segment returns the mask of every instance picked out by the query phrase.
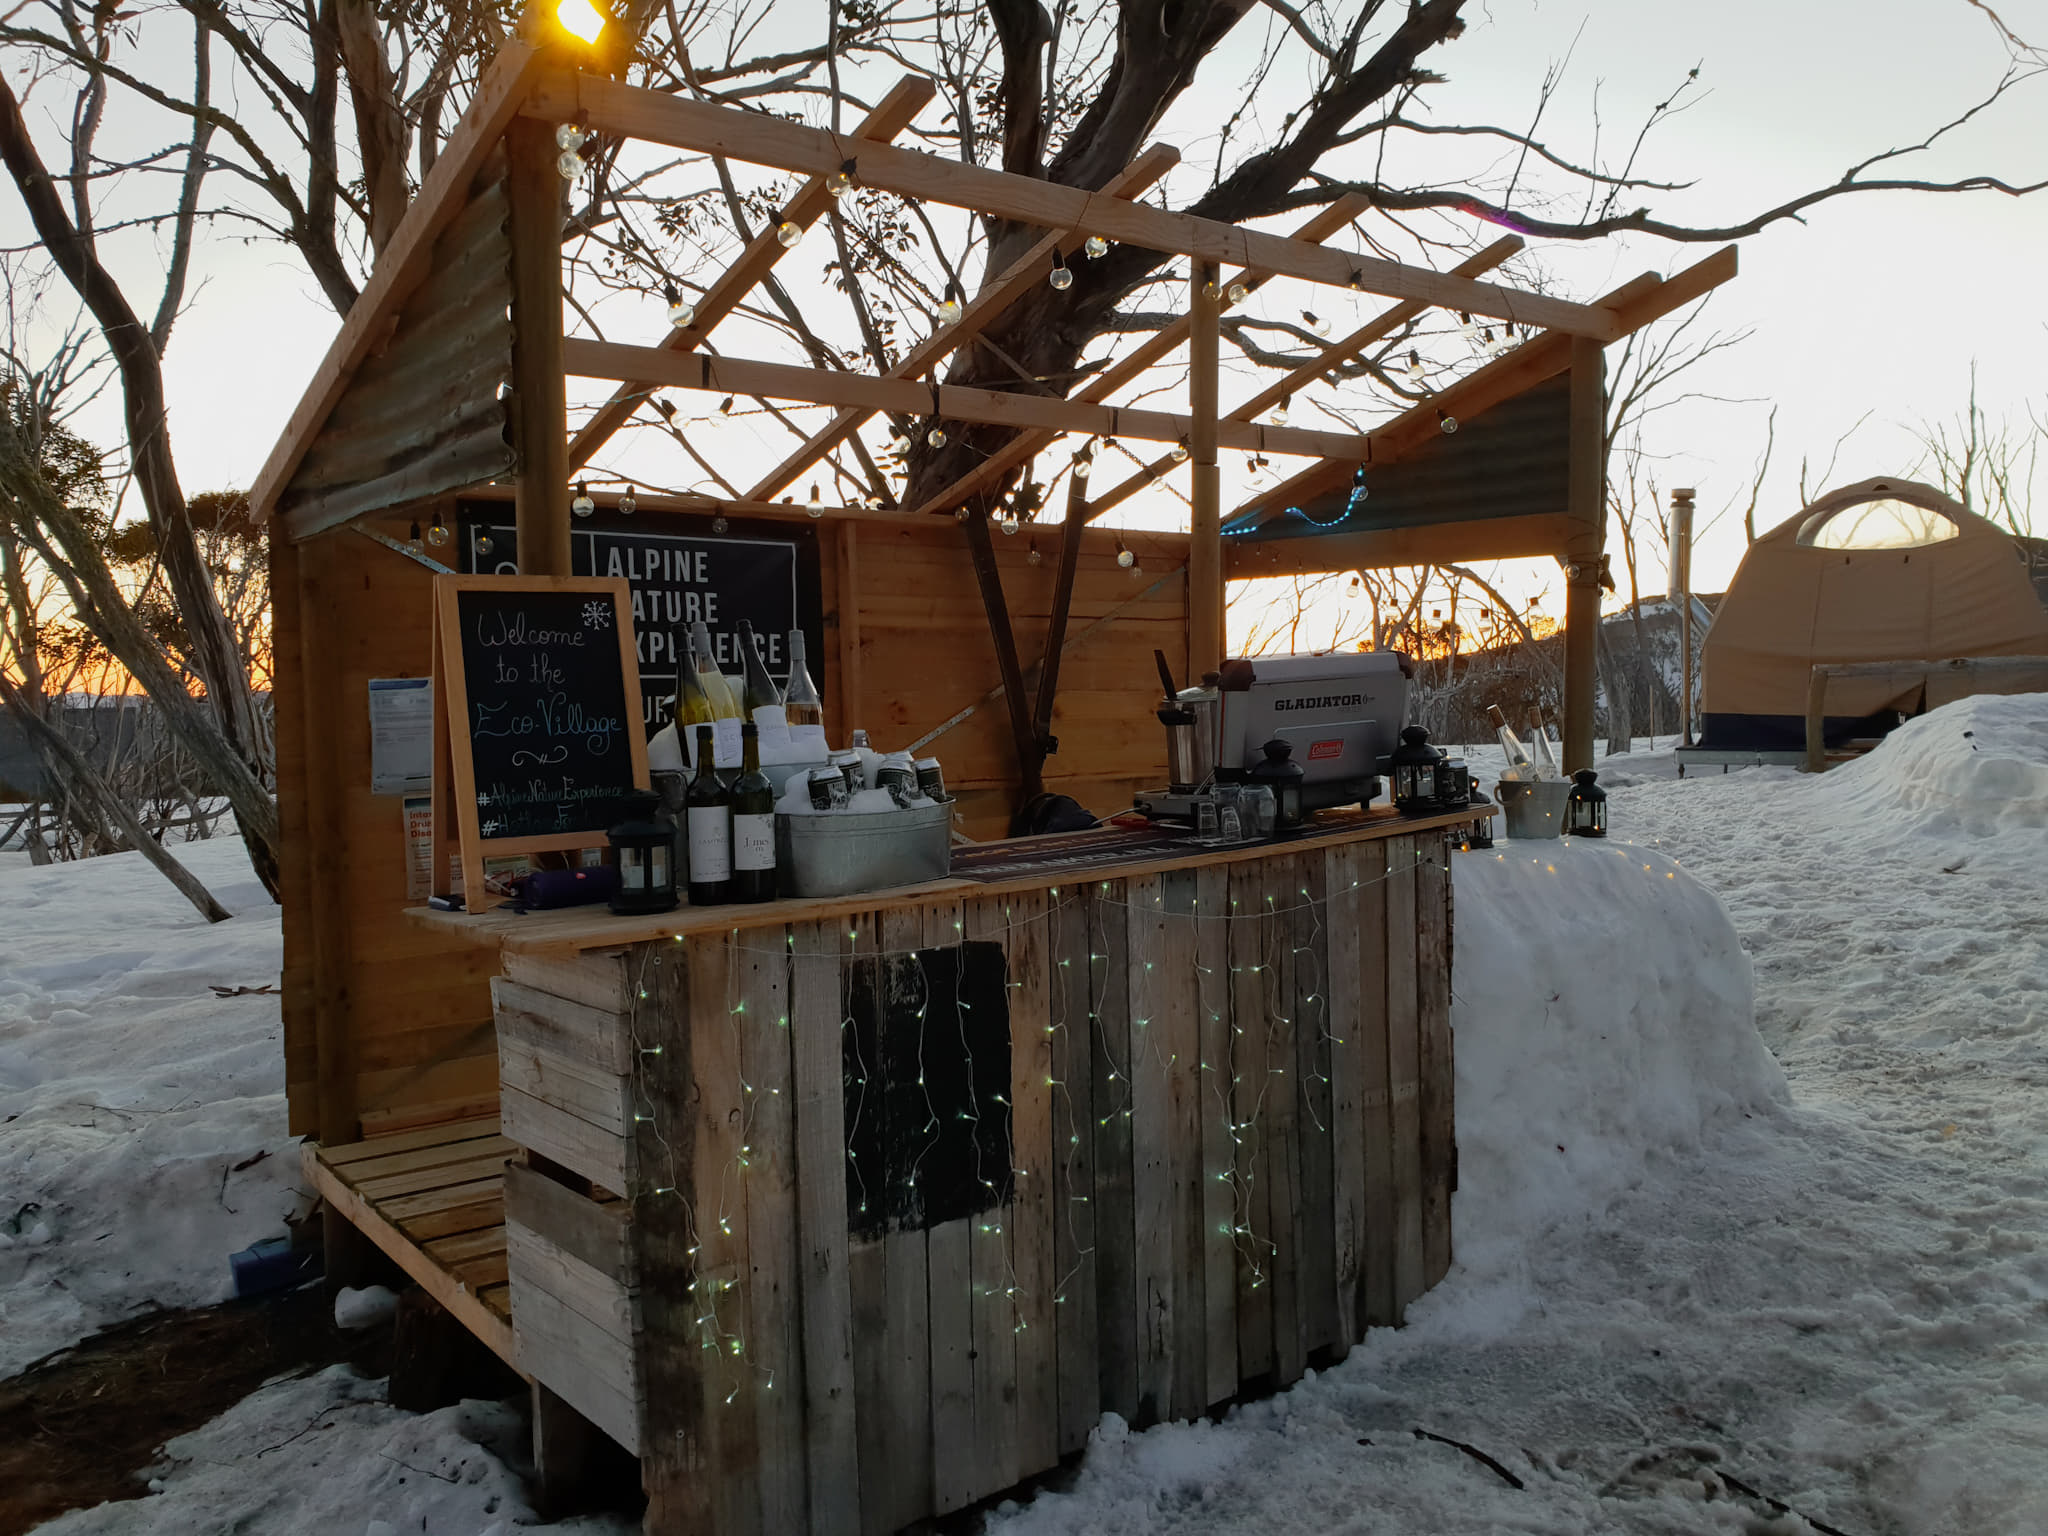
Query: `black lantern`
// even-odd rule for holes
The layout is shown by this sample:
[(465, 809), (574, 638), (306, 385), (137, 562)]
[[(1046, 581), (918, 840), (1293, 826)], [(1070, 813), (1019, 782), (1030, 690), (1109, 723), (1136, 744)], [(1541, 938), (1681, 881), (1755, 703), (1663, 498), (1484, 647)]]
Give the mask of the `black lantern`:
[(1437, 766), (1443, 755), (1439, 750), (1428, 745), (1428, 733), (1422, 726), (1408, 726), (1401, 731), (1401, 743), (1389, 756), (1395, 808), (1405, 814), (1428, 814), (1436, 809), (1436, 782)]
[(1573, 775), (1574, 783), (1568, 798), (1564, 832), (1571, 836), (1604, 837), (1607, 833), (1607, 792), (1596, 784), (1596, 771), (1582, 768)]
[(1280, 830), (1300, 827), (1305, 819), (1303, 792), (1305, 776), (1302, 766), (1291, 759), (1292, 743), (1276, 738), (1263, 744), (1264, 758), (1251, 769), (1250, 778), (1253, 783), (1266, 785), (1271, 789), (1275, 804), (1275, 826)]
[[(1489, 849), (1494, 847), (1491, 813), (1475, 818), (1466, 824), (1463, 834), (1465, 847), (1469, 849)], [(1474, 807), (1490, 806), (1492, 802), (1484, 790), (1475, 782), (1470, 787), (1468, 804)]]
[(1469, 771), (1464, 759), (1442, 756), (1435, 769), (1434, 798), (1437, 805), (1444, 810), (1454, 809), (1468, 804), (1472, 785)]
[(609, 829), (608, 836), (616, 855), (620, 887), (609, 903), (612, 912), (623, 915), (649, 915), (674, 910), (678, 905), (675, 877), (675, 826), (656, 817), (662, 798), (650, 791), (639, 791), (627, 797), (630, 806), (626, 819)]

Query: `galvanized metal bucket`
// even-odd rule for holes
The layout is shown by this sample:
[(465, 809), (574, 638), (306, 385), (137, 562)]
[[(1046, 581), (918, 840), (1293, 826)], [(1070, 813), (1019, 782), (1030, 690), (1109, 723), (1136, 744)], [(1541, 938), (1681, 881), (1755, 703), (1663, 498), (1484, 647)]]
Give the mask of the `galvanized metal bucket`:
[(806, 898), (839, 896), (943, 879), (949, 872), (952, 801), (941, 801), (931, 806), (869, 813), (838, 812), (804, 815), (783, 813), (776, 816), (779, 867), (784, 893)]
[(1571, 786), (1568, 781), (1557, 779), (1518, 781), (1502, 779), (1496, 784), (1496, 794), (1504, 812), (1506, 837), (1518, 839), (1556, 838), (1562, 833)]

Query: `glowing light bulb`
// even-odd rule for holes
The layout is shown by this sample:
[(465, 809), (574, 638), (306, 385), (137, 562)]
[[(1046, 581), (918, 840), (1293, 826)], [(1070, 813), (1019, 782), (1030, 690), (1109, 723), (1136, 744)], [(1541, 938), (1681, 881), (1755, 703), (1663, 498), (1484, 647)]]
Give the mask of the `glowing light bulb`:
[(1347, 515), (1357, 510), (1365, 501), (1368, 495), (1364, 466), (1362, 465), (1356, 470), (1346, 509)]
[(1000, 519), (999, 526), (1004, 535), (1014, 535), (1019, 531), (1020, 521), (1014, 512), (1010, 512)]
[(852, 187), (852, 177), (849, 170), (843, 168), (830, 175), (825, 186), (829, 196), (836, 200), (841, 199)]
[(1458, 429), (1458, 423), (1456, 419), (1440, 409), (1436, 412), (1441, 431), (1447, 434), (1455, 433)]
[(1056, 290), (1064, 291), (1072, 287), (1074, 279), (1072, 271), (1066, 264), (1064, 258), (1055, 252), (1054, 264), (1049, 274), (1050, 285)]
[(1136, 558), (1132, 551), (1127, 548), (1119, 547), (1116, 556), (1116, 562), (1120, 568), (1130, 569), (1136, 565)]
[(586, 482), (579, 481), (571, 506), (572, 513), (579, 518), (588, 517), (593, 513), (595, 508), (593, 499), (588, 494)]
[(637, 499), (629, 486), (622, 494), (617, 504), (617, 510), (621, 515), (630, 516), (637, 510)]
[(941, 448), (947, 443), (947, 435), (943, 428), (936, 425), (929, 430), (926, 436), (926, 440), (929, 446), (935, 449)]
[(570, 121), (559, 125), (556, 131), (555, 140), (559, 149), (570, 150), (579, 150), (587, 139), (587, 133), (577, 124)]
[(1187, 440), (1183, 439), (1174, 444), (1170, 451), (1170, 457), (1174, 463), (1178, 464), (1186, 461), (1190, 455), (1190, 448)]
[(779, 244), (786, 249), (795, 247), (802, 240), (803, 230), (791, 220), (784, 219), (777, 225), (776, 236)]
[(1034, 541), (1027, 552), (1027, 563), (1033, 566), (1041, 565), (1043, 557)]
[(1090, 259), (1099, 259), (1107, 253), (1109, 246), (1107, 240), (1098, 235), (1090, 235), (1084, 243), (1084, 253)]
[(1286, 425), (1290, 417), (1289, 407), (1291, 403), (1291, 396), (1283, 396), (1270, 413), (1269, 419), (1273, 425), (1280, 426)]
[(1226, 290), (1226, 297), (1231, 304), (1241, 303), (1248, 295), (1250, 289), (1241, 281), (1233, 281)]
[(1408, 358), (1407, 371), (1409, 379), (1413, 382), (1418, 384), (1423, 380), (1425, 368), (1417, 350), (1411, 349)]
[(716, 534), (725, 534), (729, 529), (729, 520), (722, 513), (714, 518), (711, 530)]
[(810, 516), (814, 518), (820, 518), (823, 514), (823, 505), (821, 499), (819, 486), (814, 482), (809, 488), (809, 493), (806, 508)]
[(451, 540), (452, 534), (438, 516), (426, 531), (425, 539), (428, 544), (438, 548), (446, 546)]
[(937, 317), (941, 324), (950, 325), (958, 322), (962, 317), (963, 309), (957, 285), (949, 283), (944, 298), (937, 311)]
[(1085, 456), (1079, 456), (1074, 460), (1072, 473), (1075, 479), (1085, 481), (1089, 478), (1092, 471), (1092, 458)]
[(908, 452), (910, 445), (910, 441), (901, 431), (892, 433), (888, 443), (888, 451), (893, 455), (900, 456)]
[(1473, 317), (1469, 312), (1460, 312), (1461, 334), (1469, 343), (1475, 339), (1478, 327)]
[(566, 180), (573, 181), (579, 178), (586, 166), (579, 152), (574, 150), (565, 150), (558, 156), (557, 167), (559, 174)]
[(667, 302), (667, 318), (672, 327), (683, 327), (692, 323), (695, 317), (694, 304), (687, 300), (673, 284), (664, 284), (664, 296)]
[(474, 548), (477, 555), (486, 556), (492, 552), (495, 546), (494, 542), (487, 533), (479, 531), (474, 540)]
[(1318, 337), (1327, 337), (1331, 331), (1331, 324), (1329, 320), (1309, 311), (1302, 311), (1302, 317), (1309, 327), (1312, 333)]
[(405, 547), (408, 553), (416, 556), (422, 554), (421, 531), (419, 525), (415, 520), (410, 526), (409, 536), (406, 542)]
[(587, 45), (595, 44), (607, 24), (608, 17), (589, 0), (559, 0), (556, 10), (556, 19), (562, 27)]

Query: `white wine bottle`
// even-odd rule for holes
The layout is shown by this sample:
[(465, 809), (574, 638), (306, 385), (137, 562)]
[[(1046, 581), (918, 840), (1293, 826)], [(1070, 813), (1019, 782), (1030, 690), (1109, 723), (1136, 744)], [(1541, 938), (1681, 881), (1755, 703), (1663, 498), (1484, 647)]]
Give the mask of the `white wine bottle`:
[(1523, 781), (1534, 780), (1540, 776), (1528, 751), (1509, 725), (1503, 712), (1498, 706), (1488, 706), (1487, 713), (1494, 726), (1507, 763), (1500, 777), (1510, 781)]
[(679, 668), (676, 693), (672, 702), (673, 723), (679, 744), (689, 753), (694, 753), (697, 725), (714, 726), (716, 717), (713, 704), (701, 681), (694, 639), (686, 634), (683, 640), (684, 653)]
[(1545, 779), (1559, 779), (1563, 777), (1550, 745), (1547, 730), (1540, 710), (1532, 707), (1528, 714), (1528, 724), (1531, 731), (1530, 747), (1538, 777)]
[(822, 759), (828, 750), (822, 699), (806, 665), (806, 643), (803, 630), (790, 630), (788, 637), (790, 668), (784, 698), (784, 709), (795, 747)]
[(750, 621), (741, 618), (738, 626), (744, 685), (743, 704), (747, 718), (764, 734), (786, 733), (788, 726), (781, 692), (776, 687), (761, 656), (759, 640)]
[(707, 623), (700, 619), (691, 626), (698, 680), (711, 703), (714, 728), (714, 767), (723, 770), (738, 770), (743, 760), (740, 726), (744, 716), (740, 700), (735, 695), (719, 667)]

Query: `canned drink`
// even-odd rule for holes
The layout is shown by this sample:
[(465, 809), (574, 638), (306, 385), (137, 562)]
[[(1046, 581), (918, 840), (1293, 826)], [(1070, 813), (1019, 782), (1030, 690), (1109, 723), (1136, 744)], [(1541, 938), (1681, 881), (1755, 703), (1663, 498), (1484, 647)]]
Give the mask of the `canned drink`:
[(861, 755), (852, 749), (828, 754), (827, 764), (841, 771), (849, 794), (857, 793), (867, 788)]
[(947, 799), (941, 763), (934, 756), (915, 760), (914, 764), (919, 791), (935, 802)]
[(877, 770), (877, 788), (887, 789), (899, 807), (907, 807), (910, 800), (919, 792), (916, 771), (907, 764), (895, 762), (884, 762)]
[(810, 802), (814, 809), (821, 811), (846, 808), (850, 798), (844, 774), (838, 767), (827, 766), (810, 770), (807, 779)]

